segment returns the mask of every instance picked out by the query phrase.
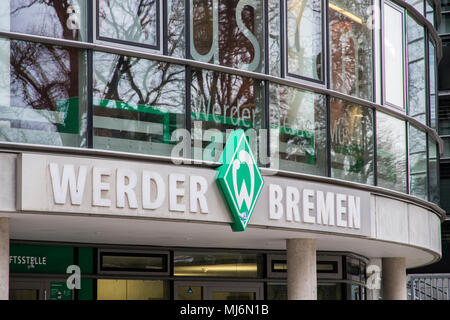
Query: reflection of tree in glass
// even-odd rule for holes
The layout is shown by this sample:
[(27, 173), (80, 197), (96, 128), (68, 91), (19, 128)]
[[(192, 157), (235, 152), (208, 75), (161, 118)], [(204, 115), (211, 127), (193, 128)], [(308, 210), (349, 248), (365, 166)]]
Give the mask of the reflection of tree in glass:
[(157, 37), (157, 0), (101, 0), (99, 10), (100, 36), (134, 42), (138, 42), (155, 45)]
[[(236, 10), (239, 0), (219, 1), (218, 10), (218, 28), (218, 35), (213, 34), (213, 0), (194, 0), (191, 10), (191, 14), (193, 14), (193, 45), (199, 54), (205, 55), (209, 52), (214, 41), (218, 41), (218, 46), (219, 64), (236, 68), (241, 63), (248, 64), (252, 62), (255, 56), (255, 48), (249, 39), (239, 27), (236, 18)], [(264, 25), (263, 10), (263, 5), (261, 1), (256, 9), (248, 5), (244, 6), (241, 15), (242, 20), (248, 30), (257, 38), (260, 48), (263, 48)], [(259, 53), (260, 60), (263, 56), (263, 53)], [(261, 60), (258, 65), (263, 65)]]
[[(78, 40), (80, 36), (80, 30), (72, 27), (68, 28), (68, 22), (71, 12), (70, 7), (79, 9), (78, 0), (15, 0), (11, 2), (11, 31), (61, 38), (73, 40)], [(78, 20), (80, 12), (76, 13)]]
[(135, 57), (121, 56), (96, 52), (94, 58), (95, 77), (94, 78), (94, 96), (106, 99), (125, 102), (129, 104), (136, 104), (157, 107), (169, 112), (184, 113), (184, 102), (179, 100), (184, 96), (184, 68), (179, 66), (147, 60)]

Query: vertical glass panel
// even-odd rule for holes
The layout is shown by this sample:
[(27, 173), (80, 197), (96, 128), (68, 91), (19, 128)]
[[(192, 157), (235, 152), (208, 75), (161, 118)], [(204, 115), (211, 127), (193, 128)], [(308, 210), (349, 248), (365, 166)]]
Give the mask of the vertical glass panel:
[(406, 0), (406, 2), (413, 6), (415, 9), (423, 15), (424, 13), (424, 1), (427, 1), (425, 0)]
[(3, 71), (0, 77), (0, 140), (5, 141), (61, 146), (86, 147), (86, 107), (85, 94), (86, 62), (85, 55), (76, 49), (71, 49), (13, 40), (0, 42), (0, 49), (2, 53), (0, 60), (0, 70)]
[(434, 9), (432, 5), (431, 6), (428, 0), (425, 0), (425, 9), (426, 11), (425, 16), (428, 21), (434, 26)]
[(186, 44), (185, 33), (185, 0), (167, 0), (167, 12), (168, 16), (167, 18), (168, 24), (167, 29), (168, 55), (184, 58), (185, 56), (185, 49)]
[(449, 38), (446, 42), (444, 37), (442, 37), (442, 45), (443, 55), (440, 61), (439, 62), (439, 71), (438, 73), (439, 79), (438, 83), (439, 87), (439, 91), (447, 91), (447, 89), (450, 93), (450, 78), (448, 74), (447, 70), (450, 70), (450, 40)]
[(377, 163), (378, 185), (382, 187), (402, 192), (406, 192), (406, 137), (405, 122), (403, 121), (377, 111)]
[(94, 148), (119, 151), (163, 155), (170, 155), (176, 141), (172, 141), (171, 137), (174, 130), (185, 127), (185, 90), (184, 67), (132, 57), (96, 52), (94, 56), (93, 114)]
[(335, 98), (331, 98), (331, 117), (330, 121), (331, 135), (331, 177), (368, 184), (373, 184), (374, 180), (373, 171), (374, 158), (373, 143), (373, 111), (367, 108), (351, 104)]
[(410, 190), (410, 194), (421, 198), (427, 200), (428, 194), (427, 161), (427, 142), (426, 133), (421, 131), (414, 127), (415, 126), (409, 125), (409, 168)]
[(429, 85), (430, 91), (430, 125), (433, 129), (437, 130), (437, 97), (436, 74), (436, 52), (434, 44), (430, 40), (429, 45), (429, 81), (430, 81)]
[(430, 136), (428, 140), (429, 148), (429, 173), (430, 189), (429, 187), (430, 195), (430, 201), (439, 204), (440, 201), (439, 196), (439, 185), (438, 180), (439, 178), (438, 173), (439, 175), (438, 168), (439, 170), (438, 164), (439, 166), (438, 159), (438, 149), (437, 145), (433, 139)]
[[(450, 95), (448, 96), (440, 96), (438, 100), (439, 100), (439, 122), (438, 120), (439, 128), (439, 134), (442, 135), (450, 135)], [(444, 147), (444, 152), (450, 152), (450, 150), (445, 149)]]
[(383, 25), (384, 35), (384, 79), (385, 101), (398, 107), (404, 108), (404, 84), (403, 67), (404, 63), (403, 42), (403, 13), (390, 5), (384, 3), (384, 21)]
[(425, 32), (424, 27), (420, 25), (410, 16), (407, 17), (408, 65), (408, 85), (409, 115), (415, 118), (424, 124), (426, 124), (426, 84), (425, 77), (426, 73), (425, 64)]
[(440, 189), (440, 207), (446, 211), (446, 212), (450, 212), (450, 197), (448, 196), (450, 193), (450, 164), (442, 162), (441, 164), (440, 162), (440, 170), (439, 174), (440, 182), (439, 191)]
[(289, 74), (296, 75), (321, 81), (323, 80), (323, 65), (322, 14), (322, 8), (320, 0), (287, 0), (287, 45), (288, 63), (287, 68)]
[(262, 277), (263, 263), (263, 257), (261, 254), (241, 253), (225, 253), (203, 252), (175, 252), (174, 261), (174, 276), (218, 277), (252, 278), (258, 278)]
[(268, 3), (269, 8), (268, 11), (268, 18), (269, 32), (268, 39), (269, 61), (269, 74), (274, 76), (281, 77), (281, 27), (282, 29), (281, 22), (280, 0), (269, 0)]
[(265, 41), (264, 2), (260, 1), (218, 0), (190, 0), (190, 53), (192, 58), (198, 61), (209, 62), (251, 71), (264, 72), (264, 45)]
[(113, 41), (121, 43), (133, 43), (133, 45), (155, 48), (159, 47), (159, 1), (155, 0), (97, 0), (97, 38), (104, 40)]
[(97, 300), (165, 300), (169, 299), (169, 287), (167, 281), (159, 280), (129, 280), (107, 279), (97, 279)]
[(278, 165), (280, 169), (318, 175), (327, 175), (327, 155), (326, 148), (327, 144), (326, 129), (326, 102), (325, 96), (311, 92), (282, 85), (270, 84), (270, 150), (272, 159), (278, 159)]
[(70, 0), (48, 1), (24, 0), (3, 0), (1, 12), (5, 9), (4, 5), (6, 4), (6, 8), (10, 6), (10, 25), (5, 25), (0, 22), (0, 28), (3, 30), (29, 34), (74, 40), (87, 40), (86, 5), (86, 0)]
[(192, 69), (191, 98), (192, 134), (193, 151), (192, 155), (194, 159), (212, 161), (218, 161), (229, 133), (236, 129), (242, 129), (246, 132), (256, 160), (261, 163), (265, 162), (267, 136), (265, 132), (257, 130), (264, 127), (264, 86), (263, 82), (253, 79), (230, 74), (215, 72), (206, 70)]
[(331, 61), (331, 89), (347, 94), (368, 100), (373, 100), (373, 76), (371, 14), (372, 1), (368, 0), (355, 1), (351, 0), (331, 0), (329, 3), (330, 53)]

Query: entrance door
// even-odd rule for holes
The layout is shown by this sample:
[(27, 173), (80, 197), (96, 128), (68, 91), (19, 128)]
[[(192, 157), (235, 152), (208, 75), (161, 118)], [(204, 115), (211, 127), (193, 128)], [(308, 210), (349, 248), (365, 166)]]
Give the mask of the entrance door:
[(67, 288), (65, 279), (49, 279), (11, 278), (10, 282), (9, 297), (10, 300), (73, 300), (73, 292)]
[(28, 280), (10, 280), (9, 297), (10, 300), (46, 300), (46, 291), (44, 282), (41, 280)]
[(240, 283), (218, 282), (199, 282), (177, 281), (174, 287), (175, 300), (263, 300), (263, 284), (259, 283)]

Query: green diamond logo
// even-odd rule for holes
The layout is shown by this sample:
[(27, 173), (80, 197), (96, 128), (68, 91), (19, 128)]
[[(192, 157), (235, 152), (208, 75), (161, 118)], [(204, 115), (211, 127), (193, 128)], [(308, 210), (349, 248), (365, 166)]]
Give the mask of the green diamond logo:
[(231, 226), (234, 231), (245, 231), (263, 186), (264, 182), (259, 169), (245, 135), (243, 130), (235, 130), (230, 134), (220, 159), (221, 165), (218, 169), (217, 183), (225, 198), (234, 220)]

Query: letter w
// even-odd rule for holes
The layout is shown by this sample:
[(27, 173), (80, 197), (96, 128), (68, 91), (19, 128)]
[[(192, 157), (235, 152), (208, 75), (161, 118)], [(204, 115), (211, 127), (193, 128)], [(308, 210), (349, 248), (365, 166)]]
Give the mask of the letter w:
[(67, 190), (69, 186), (70, 191), (71, 203), (74, 205), (81, 205), (84, 191), (87, 172), (86, 166), (80, 166), (79, 168), (78, 177), (76, 178), (74, 165), (64, 165), (63, 168), (62, 178), (60, 177), (60, 173), (58, 164), (54, 163), (50, 163), (49, 165), (52, 184), (55, 204), (65, 204), (67, 197)]

